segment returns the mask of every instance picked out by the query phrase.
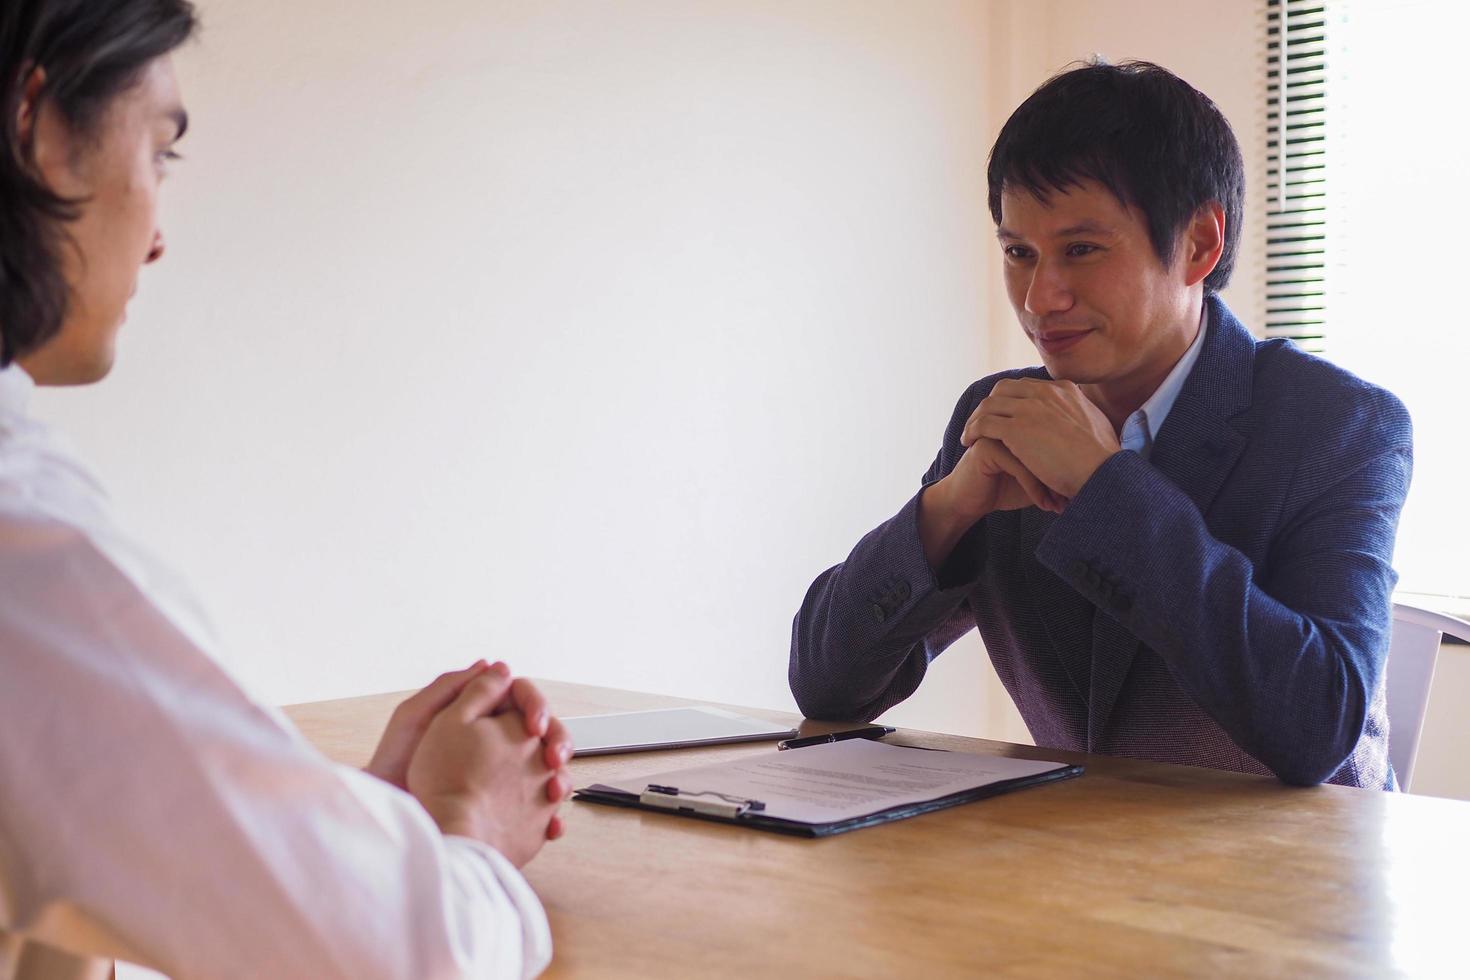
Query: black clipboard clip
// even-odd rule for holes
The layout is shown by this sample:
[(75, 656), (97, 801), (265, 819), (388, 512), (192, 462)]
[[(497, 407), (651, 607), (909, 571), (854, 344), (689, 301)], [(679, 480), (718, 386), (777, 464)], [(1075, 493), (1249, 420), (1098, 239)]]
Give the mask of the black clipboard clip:
[(748, 812), (759, 812), (765, 810), (765, 802), (743, 798), (714, 791), (682, 791), (677, 787), (654, 784), (648, 784), (638, 799), (642, 804), (663, 809), (705, 814), (733, 819), (741, 816)]

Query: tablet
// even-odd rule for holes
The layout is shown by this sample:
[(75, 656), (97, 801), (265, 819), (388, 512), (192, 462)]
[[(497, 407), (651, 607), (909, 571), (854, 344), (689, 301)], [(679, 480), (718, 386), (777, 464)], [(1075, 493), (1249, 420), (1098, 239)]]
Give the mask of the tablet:
[(796, 736), (796, 730), (779, 724), (752, 718), (721, 709), (701, 706), (561, 718), (572, 738), (575, 756), (582, 756), (762, 740), (782, 739)]

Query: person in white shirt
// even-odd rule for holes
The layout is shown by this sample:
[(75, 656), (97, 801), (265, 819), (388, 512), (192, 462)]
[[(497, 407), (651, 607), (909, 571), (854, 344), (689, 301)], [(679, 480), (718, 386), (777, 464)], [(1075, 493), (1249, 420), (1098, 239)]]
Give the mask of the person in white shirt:
[(141, 268), (164, 254), (155, 214), (159, 189), (186, 120), (169, 54), (195, 30), (194, 9), (184, 0), (7, 0), (0, 10), (0, 140), (0, 691), (0, 980), (37, 974), (60, 962), (105, 975), (114, 957), (175, 977), (373, 978), (534, 976), (551, 958), (544, 910), (518, 869), (563, 830), (556, 808), (569, 791), (567, 734), (532, 684), (485, 662), (441, 677), (398, 707), (366, 772), (332, 763), (309, 746), (277, 712), (248, 697), (215, 660), (217, 642), (188, 589), (113, 523), (98, 483), (27, 412), (33, 386), (90, 384), (104, 377)]

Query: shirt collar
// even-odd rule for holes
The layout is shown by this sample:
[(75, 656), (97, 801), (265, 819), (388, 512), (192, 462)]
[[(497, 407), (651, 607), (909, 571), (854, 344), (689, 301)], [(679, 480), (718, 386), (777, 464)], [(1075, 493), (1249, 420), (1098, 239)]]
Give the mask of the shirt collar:
[(1158, 434), (1200, 354), (1208, 327), (1208, 305), (1203, 305), (1195, 339), (1167, 376), (1146, 402), (1127, 419), (1120, 440), (1123, 448), (1132, 450), (1147, 457)]
[(26, 415), (35, 386), (34, 380), (19, 365), (13, 363), (0, 371), (0, 419), (13, 416), (21, 417)]

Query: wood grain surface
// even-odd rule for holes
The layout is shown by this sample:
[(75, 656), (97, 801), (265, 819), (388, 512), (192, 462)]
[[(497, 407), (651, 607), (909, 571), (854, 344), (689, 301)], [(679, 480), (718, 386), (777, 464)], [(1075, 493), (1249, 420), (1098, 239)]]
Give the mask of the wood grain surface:
[[(556, 947), (549, 977), (746, 976), (867, 977), (1470, 976), (1460, 930), (1467, 928), (1466, 881), (1470, 871), (1470, 803), (1338, 787), (1292, 788), (1262, 777), (1061, 752), (904, 729), (887, 741), (960, 751), (1082, 762), (1089, 771), (1080, 778), (825, 839), (792, 838), (666, 815), (581, 803), (564, 806), (568, 835), (546, 847), (525, 872), (546, 905)], [(367, 760), (390, 711), (403, 693), (291, 706), (286, 712), (312, 742), (333, 759), (359, 767)], [(772, 742), (573, 759), (575, 785), (775, 750)], [(565, 716), (696, 703), (674, 698), (545, 681), (555, 711)], [(756, 716), (796, 723), (791, 714), (736, 708)], [(805, 722), (804, 734), (843, 727)]]

